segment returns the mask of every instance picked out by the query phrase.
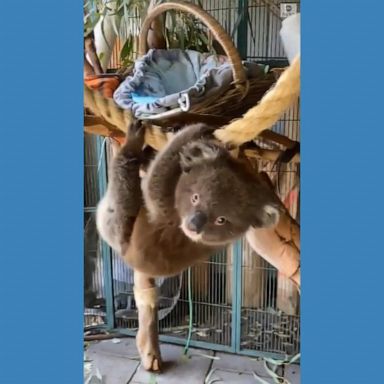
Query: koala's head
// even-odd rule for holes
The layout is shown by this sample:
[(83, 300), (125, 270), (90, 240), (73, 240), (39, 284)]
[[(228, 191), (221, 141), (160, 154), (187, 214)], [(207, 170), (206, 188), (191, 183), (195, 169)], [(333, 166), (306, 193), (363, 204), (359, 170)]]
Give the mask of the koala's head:
[(224, 245), (242, 236), (251, 226), (258, 227), (270, 227), (276, 225), (279, 219), (279, 205), (277, 199), (265, 184), (243, 164), (230, 156), (229, 152), (214, 141), (202, 140), (190, 143), (183, 147), (180, 153), (180, 163), (182, 171), (175, 192), (175, 206), (180, 217), (182, 230), (190, 239), (209, 245)]

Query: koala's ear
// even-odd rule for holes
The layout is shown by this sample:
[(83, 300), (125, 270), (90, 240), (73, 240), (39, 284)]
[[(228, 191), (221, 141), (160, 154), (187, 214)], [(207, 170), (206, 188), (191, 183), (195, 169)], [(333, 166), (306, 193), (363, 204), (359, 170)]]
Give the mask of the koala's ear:
[(263, 215), (264, 213), (263, 219), (264, 227), (268, 228), (275, 227), (278, 223), (280, 219), (280, 212), (275, 206), (271, 205), (265, 205), (263, 208)]
[(253, 225), (254, 227), (263, 228), (270, 228), (275, 227), (278, 223), (280, 219), (280, 213), (279, 209), (275, 206), (270, 204), (265, 204), (267, 205), (262, 206), (255, 216), (254, 215)]
[(219, 157), (221, 152), (221, 148), (214, 144), (209, 142), (200, 141), (196, 141), (185, 145), (180, 152), (180, 164), (183, 172), (189, 172), (190, 169), (196, 166), (202, 165), (203, 163), (210, 162), (215, 160)]

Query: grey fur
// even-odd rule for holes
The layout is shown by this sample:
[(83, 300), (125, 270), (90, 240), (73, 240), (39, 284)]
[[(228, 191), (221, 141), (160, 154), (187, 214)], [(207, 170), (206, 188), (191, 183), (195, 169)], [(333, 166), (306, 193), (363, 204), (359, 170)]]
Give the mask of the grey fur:
[[(143, 198), (150, 225), (154, 227), (170, 226), (181, 227), (180, 231), (191, 240), (213, 247), (222, 246), (242, 236), (251, 226), (264, 227), (275, 225), (279, 217), (279, 205), (274, 196), (262, 182), (239, 161), (231, 157), (228, 151), (213, 138), (213, 128), (198, 123), (185, 128), (172, 139), (163, 150), (158, 153), (150, 165), (140, 187), (138, 161), (141, 148), (133, 138), (129, 138), (113, 162), (111, 169), (111, 176), (106, 194), (98, 208), (98, 226), (100, 234), (117, 252), (124, 253), (134, 227), (135, 219), (142, 205)], [(204, 213), (208, 219), (201, 236), (196, 236), (187, 229), (185, 220), (198, 211)], [(198, 194), (200, 200), (196, 207), (191, 202), (192, 194)], [(219, 226), (216, 222), (218, 217), (226, 217), (225, 223)]]

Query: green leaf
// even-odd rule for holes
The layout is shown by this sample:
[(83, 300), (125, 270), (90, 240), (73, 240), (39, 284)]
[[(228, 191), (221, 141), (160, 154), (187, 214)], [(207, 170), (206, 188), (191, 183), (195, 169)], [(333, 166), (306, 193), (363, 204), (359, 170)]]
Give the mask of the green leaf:
[(133, 36), (130, 35), (127, 39), (122, 48), (120, 52), (120, 58), (123, 62), (130, 58), (133, 52)]
[(233, 27), (231, 34), (231, 38), (233, 39), (234, 35), (238, 28), (241, 22), (244, 17), (245, 14), (244, 7), (241, 12), (238, 16)]
[(154, 373), (150, 373), (150, 376), (148, 384), (157, 384), (156, 375)]
[(209, 45), (208, 38), (205, 33), (204, 31), (199, 31), (198, 36), (201, 41), (207, 46)]
[(98, 55), (99, 61), (103, 61), (102, 60), (105, 55), (105, 53), (104, 52), (100, 52)]

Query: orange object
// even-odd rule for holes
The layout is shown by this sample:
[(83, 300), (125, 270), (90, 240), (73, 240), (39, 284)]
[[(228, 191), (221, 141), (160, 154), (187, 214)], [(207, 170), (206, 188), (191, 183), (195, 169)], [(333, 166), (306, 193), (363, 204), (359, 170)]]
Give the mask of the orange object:
[(106, 77), (102, 75), (90, 75), (85, 77), (84, 81), (86, 85), (92, 89), (100, 91), (104, 97), (108, 98), (112, 98), (114, 92), (120, 84), (120, 78), (117, 76), (110, 76)]
[(118, 144), (120, 147), (125, 141), (125, 135), (123, 136), (114, 136), (113, 133), (110, 137), (115, 140)]

